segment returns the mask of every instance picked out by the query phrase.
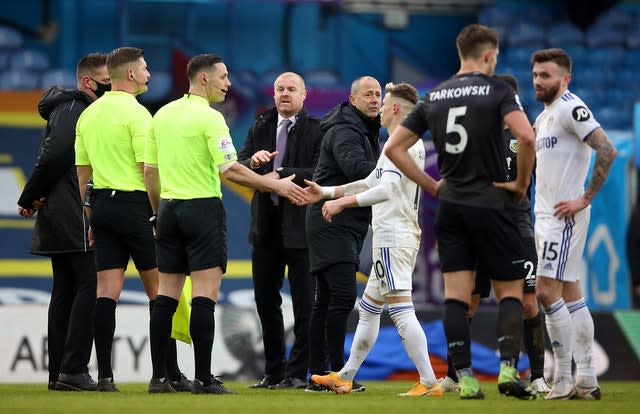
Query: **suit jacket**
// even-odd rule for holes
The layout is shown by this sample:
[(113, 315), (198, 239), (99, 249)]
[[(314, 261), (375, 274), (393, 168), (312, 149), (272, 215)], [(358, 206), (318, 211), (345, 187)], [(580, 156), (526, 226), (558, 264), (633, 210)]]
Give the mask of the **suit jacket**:
[[(272, 245), (276, 236), (280, 235), (284, 248), (307, 248), (305, 228), (305, 207), (299, 207), (292, 204), (286, 199), (280, 198), (280, 206), (275, 206), (271, 199), (271, 193), (255, 191), (251, 203), (252, 220), (249, 235), (249, 242), (255, 246), (265, 246)], [(282, 163), (283, 170), (279, 173), (282, 178), (295, 174), (294, 182), (302, 187), (306, 186), (303, 179), (311, 179), (319, 157), (322, 135), (319, 120), (308, 115), (304, 109), (296, 116), (296, 122), (289, 132), (286, 148)], [(264, 150), (272, 152), (276, 150), (276, 135), (278, 115), (275, 107), (259, 115), (249, 131), (244, 144), (238, 155), (238, 159), (241, 163), (250, 168), (250, 160), (252, 155), (259, 150)], [(253, 171), (262, 175), (273, 171), (273, 162)], [(281, 220), (277, 219), (280, 214)]]

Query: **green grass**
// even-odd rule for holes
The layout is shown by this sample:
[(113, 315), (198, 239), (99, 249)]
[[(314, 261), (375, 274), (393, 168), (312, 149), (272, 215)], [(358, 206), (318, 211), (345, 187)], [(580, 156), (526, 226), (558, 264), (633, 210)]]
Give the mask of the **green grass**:
[(376, 413), (397, 414), (454, 414), (460, 412), (469, 412), (475, 414), (500, 414), (504, 413), (531, 414), (590, 414), (620, 414), (638, 412), (637, 406), (640, 401), (640, 382), (601, 382), (603, 400), (599, 401), (521, 401), (499, 395), (495, 382), (482, 382), (482, 388), (487, 397), (482, 401), (471, 400), (461, 401), (456, 394), (447, 394), (440, 398), (403, 398), (394, 395), (409, 389), (412, 384), (408, 382), (394, 381), (382, 382), (366, 381), (367, 392), (347, 395), (338, 395), (327, 393), (308, 393), (301, 390), (281, 391), (248, 389), (249, 382), (225, 382), (226, 386), (240, 393), (236, 395), (192, 395), (187, 393), (150, 395), (146, 391), (146, 384), (119, 384), (121, 393), (68, 392), (47, 392), (45, 384), (0, 384), (0, 413), (87, 413), (96, 414), (103, 413), (138, 414), (207, 412), (213, 414), (225, 413), (314, 414), (372, 414)]

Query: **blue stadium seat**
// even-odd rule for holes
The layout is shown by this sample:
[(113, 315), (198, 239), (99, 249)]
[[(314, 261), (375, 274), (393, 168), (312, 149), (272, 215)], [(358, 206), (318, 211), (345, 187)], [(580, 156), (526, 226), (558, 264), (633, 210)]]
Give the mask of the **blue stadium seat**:
[(506, 64), (510, 65), (529, 65), (530, 59), (532, 53), (539, 49), (538, 47), (508, 47), (506, 51), (503, 56)]
[(339, 86), (341, 83), (340, 77), (336, 71), (332, 69), (312, 69), (305, 72), (303, 76), (306, 85), (312, 87), (332, 87)]
[(588, 49), (582, 46), (566, 46), (561, 48), (566, 51), (570, 56), (572, 60), (573, 67), (585, 65), (590, 65), (589, 60), (589, 54)]
[(572, 79), (577, 80), (581, 83), (585, 83), (599, 85), (605, 84), (615, 80), (615, 76), (614, 72), (606, 67), (593, 65), (574, 65), (572, 72)]
[(46, 54), (37, 50), (27, 49), (23, 49), (12, 54), (10, 58), (10, 67), (16, 70), (20, 70), (43, 71), (49, 67), (49, 60)]
[(615, 66), (624, 64), (625, 56), (625, 50), (622, 48), (592, 48), (589, 52), (589, 58), (592, 65), (602, 65)]
[(626, 67), (638, 70), (640, 70), (640, 49), (630, 49), (625, 52), (624, 62)]
[(610, 101), (606, 92), (602, 89), (597, 88), (595, 85), (583, 86), (574, 86), (574, 88), (571, 84), (569, 90), (580, 98), (592, 109), (608, 104)]
[(614, 80), (616, 85), (621, 88), (629, 89), (631, 87), (635, 87), (635, 85), (640, 85), (640, 71), (636, 68), (626, 67), (616, 71)]
[(0, 26), (0, 50), (13, 50), (21, 48), (23, 44), (23, 38), (20, 32), (12, 28)]
[(8, 68), (10, 59), (10, 55), (9, 53), (4, 51), (0, 51), (0, 70), (4, 70), (4, 69)]
[(629, 28), (629, 29), (626, 34), (626, 47), (630, 49), (640, 49), (640, 25), (636, 25), (635, 27)]
[(171, 74), (169, 72), (155, 71), (152, 74), (148, 84), (148, 89), (146, 93), (139, 95), (139, 101), (144, 103), (168, 101), (171, 97), (173, 89), (172, 78)]
[(77, 89), (77, 81), (76, 76), (74, 72), (67, 69), (59, 68), (48, 70), (42, 74), (40, 84), (43, 89), (47, 89), (53, 86), (58, 86), (62, 88), (71, 89)]
[(621, 107), (608, 105), (595, 108), (591, 108), (595, 118), (601, 125), (604, 128), (610, 130), (630, 130), (633, 126), (632, 116), (631, 112)]
[(594, 25), (588, 29), (585, 35), (585, 42), (588, 46), (593, 48), (614, 47), (624, 47), (626, 38), (625, 31), (617, 26), (603, 25)]
[(0, 89), (7, 90), (31, 90), (38, 89), (39, 85), (39, 79), (37, 75), (33, 73), (21, 70), (8, 70), (0, 73)]
[(614, 7), (604, 12), (598, 16), (596, 21), (596, 25), (600, 25), (615, 26), (622, 29), (626, 29), (630, 27), (634, 22), (634, 14), (628, 10), (624, 10), (620, 8)]
[(478, 15), (478, 20), (480, 24), (482, 24), (493, 27), (496, 26), (508, 27), (517, 18), (517, 14), (512, 9), (501, 7), (488, 6), (481, 9)]
[(565, 48), (571, 46), (580, 46), (584, 45), (584, 34), (577, 26), (567, 21), (554, 24), (549, 27), (547, 31), (547, 35), (546, 39), (549, 47), (554, 47)]
[(540, 25), (527, 23), (523, 23), (512, 26), (510, 31), (506, 35), (506, 42), (509, 46), (526, 47), (526, 46), (539, 48), (543, 48), (545, 45), (546, 34), (544, 29)]
[(289, 71), (290, 70), (286, 68), (273, 68), (261, 74), (258, 81), (258, 86), (269, 86), (273, 87), (274, 82), (279, 75), (284, 72)]

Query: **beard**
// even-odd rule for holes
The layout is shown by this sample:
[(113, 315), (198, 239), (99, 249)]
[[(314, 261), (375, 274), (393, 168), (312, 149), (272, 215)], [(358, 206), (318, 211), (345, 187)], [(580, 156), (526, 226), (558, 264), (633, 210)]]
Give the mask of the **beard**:
[(561, 86), (561, 82), (558, 82), (557, 84), (546, 89), (539, 90), (535, 90), (535, 98), (536, 100), (545, 104), (551, 104), (556, 97)]

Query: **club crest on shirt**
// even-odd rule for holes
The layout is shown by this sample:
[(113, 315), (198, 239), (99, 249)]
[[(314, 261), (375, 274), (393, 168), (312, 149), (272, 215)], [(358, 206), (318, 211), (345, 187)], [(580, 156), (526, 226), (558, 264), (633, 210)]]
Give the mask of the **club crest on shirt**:
[(516, 139), (511, 139), (509, 144), (509, 148), (511, 152), (516, 153), (518, 152), (518, 143)]
[(554, 121), (554, 117), (552, 116), (550, 116), (547, 121), (546, 129), (547, 127), (547, 129), (551, 128), (552, 125)]

